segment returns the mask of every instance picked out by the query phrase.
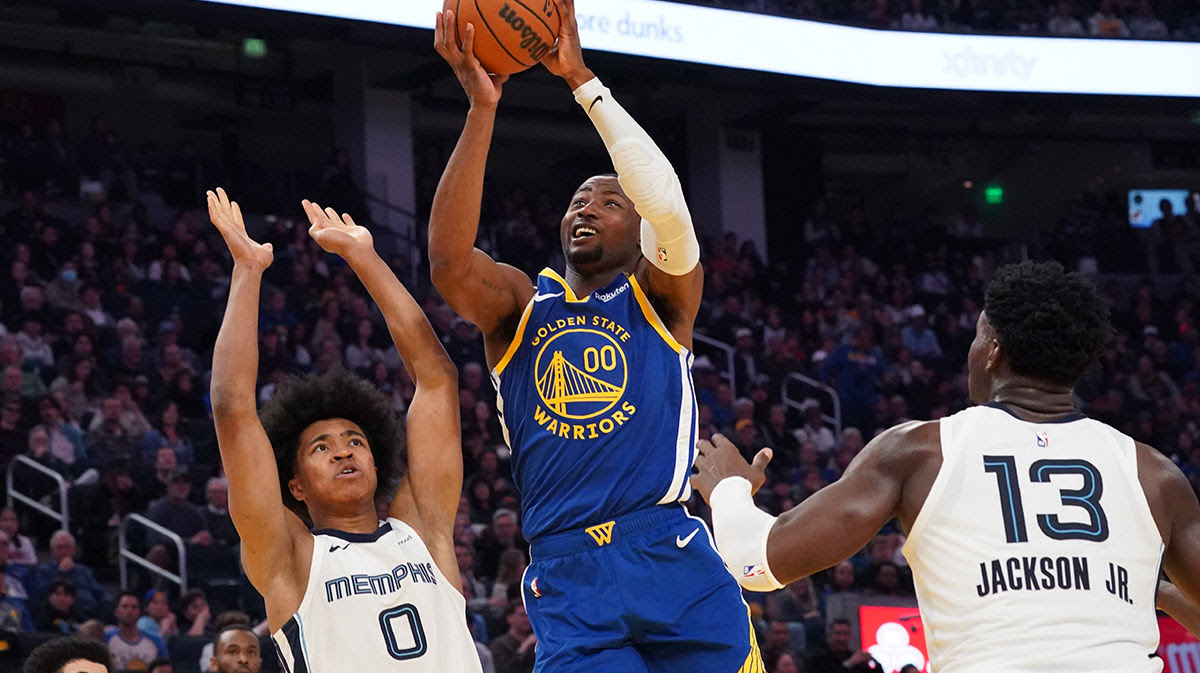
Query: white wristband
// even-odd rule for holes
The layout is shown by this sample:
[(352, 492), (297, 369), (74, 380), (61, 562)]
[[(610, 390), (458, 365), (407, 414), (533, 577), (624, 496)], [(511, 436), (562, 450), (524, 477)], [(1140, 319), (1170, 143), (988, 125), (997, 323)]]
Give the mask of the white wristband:
[(744, 589), (761, 592), (768, 592), (783, 588), (770, 569), (767, 559), (767, 540), (776, 518), (758, 509), (753, 502), (750, 483), (742, 477), (727, 477), (719, 482), (710, 495), (714, 534), (719, 552), (728, 570)]

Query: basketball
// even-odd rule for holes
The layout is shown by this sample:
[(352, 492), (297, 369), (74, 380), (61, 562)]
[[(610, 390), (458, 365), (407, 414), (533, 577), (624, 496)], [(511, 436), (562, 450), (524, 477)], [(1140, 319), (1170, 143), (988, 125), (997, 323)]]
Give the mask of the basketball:
[(455, 12), (457, 41), (462, 45), (468, 22), (475, 26), (474, 53), (486, 70), (491, 74), (504, 75), (520, 72), (537, 64), (554, 46), (560, 27), (560, 17), (553, 0), (448, 0), (447, 7)]

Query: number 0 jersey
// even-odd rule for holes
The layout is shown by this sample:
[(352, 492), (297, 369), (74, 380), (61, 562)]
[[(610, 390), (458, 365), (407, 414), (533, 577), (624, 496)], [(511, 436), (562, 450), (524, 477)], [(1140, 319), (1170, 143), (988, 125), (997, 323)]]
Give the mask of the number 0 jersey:
[(422, 540), (409, 525), (391, 517), (372, 534), (356, 534), (333, 531), (315, 531), (312, 563), (306, 592), (295, 615), (272, 636), (284, 670), (290, 673), (366, 673), (370, 672), (429, 673), (456, 672), (481, 673), (481, 663), (466, 623), (465, 598), (441, 573)]
[(1031, 423), (1018, 419), (998, 404), (971, 408), (941, 421), (942, 466), (903, 550), (912, 567), (932, 668), (939, 673), (1082, 672), (1159, 673), (1163, 662), (1154, 655), (1159, 639), (1155, 602), (1163, 544), (1139, 480), (1134, 440), (1106, 425), (1077, 413), (1054, 423)]
[(522, 497), (525, 534), (529, 539), (609, 521), (628, 512), (690, 498), (688, 478), (694, 454), (697, 423), (691, 373), (692, 355), (671, 336), (633, 276), (620, 274), (610, 285), (580, 299), (557, 273), (547, 269), (538, 276), (537, 292), (525, 310), (510, 347), (492, 373), (503, 430), (512, 452), (513, 477)]

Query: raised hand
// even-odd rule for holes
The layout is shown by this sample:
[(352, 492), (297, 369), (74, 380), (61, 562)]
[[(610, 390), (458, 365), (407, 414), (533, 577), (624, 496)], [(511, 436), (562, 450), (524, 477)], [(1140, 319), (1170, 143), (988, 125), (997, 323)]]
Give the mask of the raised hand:
[(237, 203), (230, 200), (224, 190), (218, 186), (215, 192), (207, 191), (207, 202), (210, 219), (221, 235), (233, 257), (235, 265), (242, 265), (262, 271), (269, 267), (273, 260), (273, 248), (270, 243), (260, 244), (251, 239), (246, 231), (242, 214)]
[(553, 74), (567, 81), (573, 90), (594, 77), (593, 73), (588, 69), (584, 62), (576, 17), (574, 0), (553, 0), (561, 19), (561, 26), (557, 44), (540, 62)]
[(343, 214), (340, 218), (333, 208), (322, 209), (318, 204), (305, 200), (301, 202), (310, 221), (309, 235), (323, 250), (338, 255), (349, 262), (359, 256), (373, 252), (373, 237), (369, 230), (356, 224), (348, 214)]
[(700, 440), (697, 444), (698, 453), (694, 465), (691, 486), (708, 502), (712, 491), (720, 481), (728, 477), (738, 476), (748, 479), (752, 488), (752, 493), (756, 493), (765, 481), (765, 469), (774, 454), (770, 448), (764, 448), (756, 455), (752, 464), (747, 464), (736, 446), (722, 435), (717, 434), (712, 436), (712, 441)]
[(497, 106), (502, 93), (502, 86), (508, 79), (508, 75), (491, 75), (487, 73), (473, 53), (475, 30), (474, 24), (467, 23), (460, 47), (456, 33), (455, 13), (451, 10), (447, 9), (438, 13), (436, 18), (434, 47), (438, 54), (451, 65), (471, 104), (480, 105)]

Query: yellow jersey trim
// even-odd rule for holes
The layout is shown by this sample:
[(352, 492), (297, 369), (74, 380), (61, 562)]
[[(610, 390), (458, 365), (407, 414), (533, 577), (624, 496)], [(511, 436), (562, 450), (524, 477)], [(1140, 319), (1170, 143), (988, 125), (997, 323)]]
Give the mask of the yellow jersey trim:
[(525, 308), (513, 338), (508, 348), (502, 358), (493, 370), (494, 375), (499, 377), (508, 364), (515, 355), (521, 343), (530, 316), (535, 302), (535, 298), (531, 298)]
[(581, 299), (577, 297), (572, 289), (564, 279), (552, 269), (546, 268), (541, 271), (539, 275), (553, 280), (561, 285), (564, 290), (566, 301), (573, 303), (586, 303), (590, 297), (585, 297)]
[(657, 313), (651, 305), (645, 293), (640, 286), (633, 274), (628, 274), (628, 278), (639, 306), (645, 318), (667, 344), (677, 353), (681, 352), (685, 349), (673, 336), (663, 323)]

